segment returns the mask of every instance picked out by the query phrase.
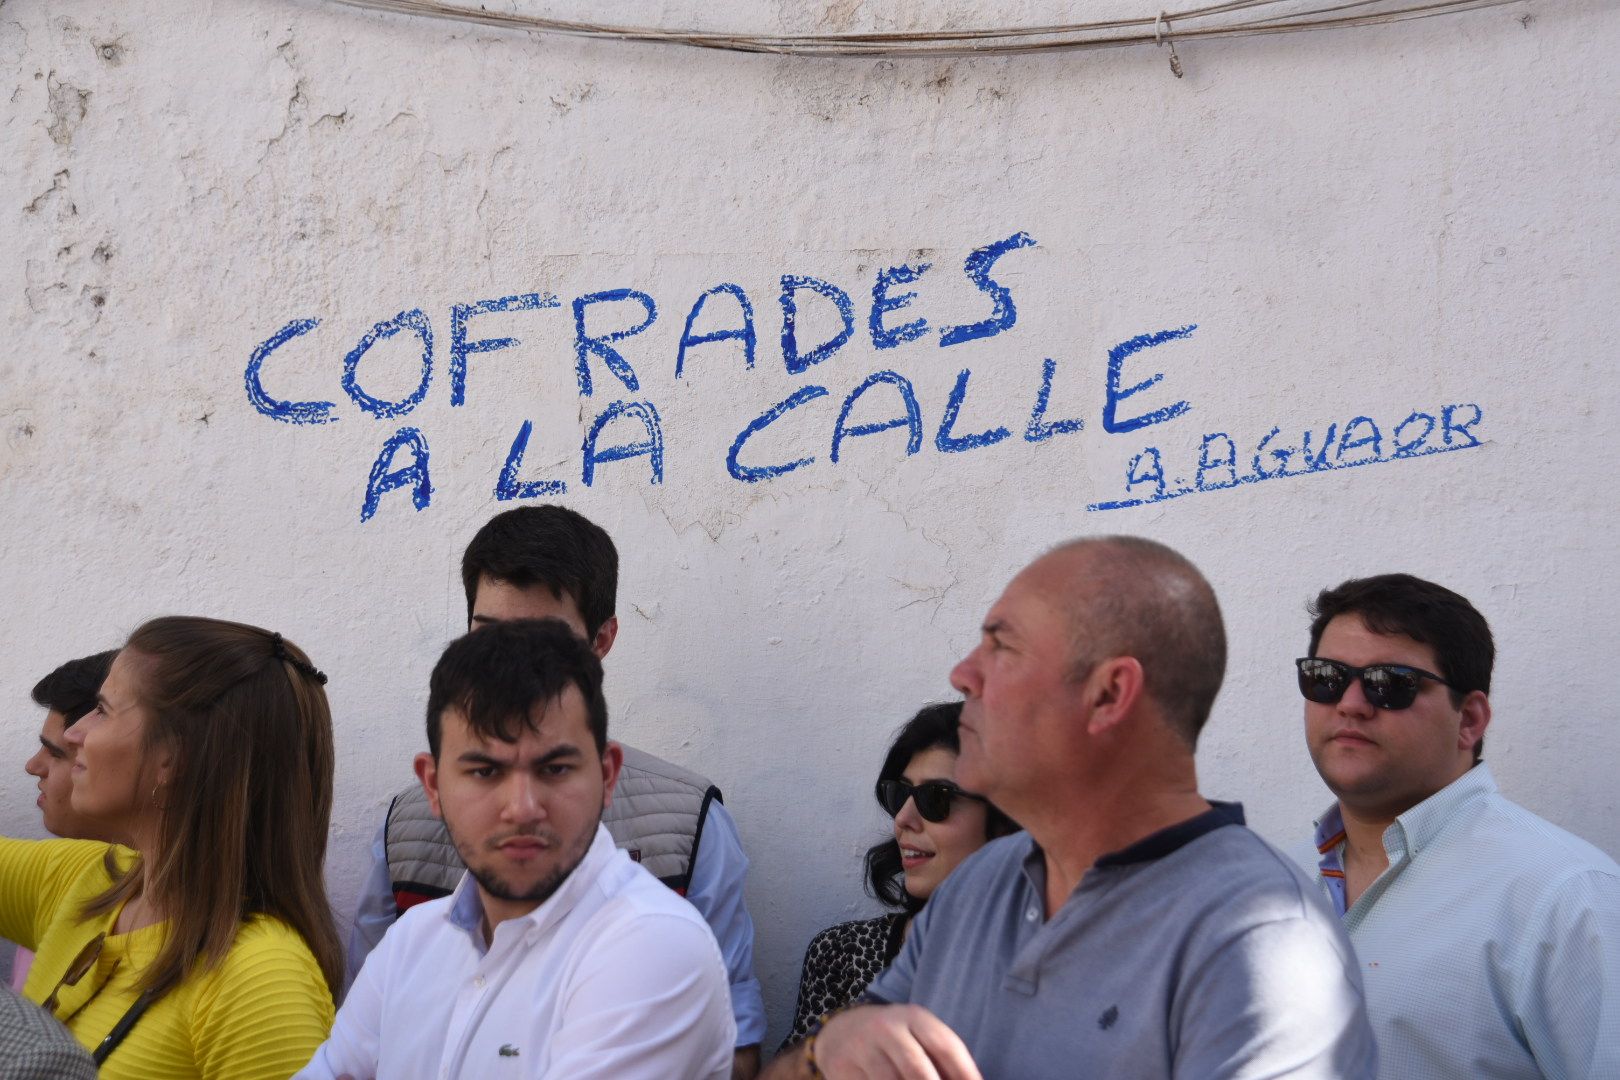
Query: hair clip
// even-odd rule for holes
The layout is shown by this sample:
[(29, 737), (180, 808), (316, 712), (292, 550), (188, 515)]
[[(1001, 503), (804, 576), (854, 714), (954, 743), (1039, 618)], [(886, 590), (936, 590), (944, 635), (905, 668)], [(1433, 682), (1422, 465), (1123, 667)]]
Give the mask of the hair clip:
[(309, 662), (298, 659), (288, 652), (281, 634), (277, 632), (272, 634), (272, 653), (274, 657), (283, 662), (291, 665), (308, 676), (320, 685), (325, 686), (328, 681), (327, 675), (316, 668)]

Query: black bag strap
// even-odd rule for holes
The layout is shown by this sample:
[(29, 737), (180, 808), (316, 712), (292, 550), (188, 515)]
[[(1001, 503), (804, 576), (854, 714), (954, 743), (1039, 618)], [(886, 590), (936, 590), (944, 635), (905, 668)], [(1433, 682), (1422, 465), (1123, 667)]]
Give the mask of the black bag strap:
[(104, 1063), (107, 1058), (122, 1042), (159, 995), (151, 990), (144, 991), (93, 1052), (92, 1057), (98, 1067)]

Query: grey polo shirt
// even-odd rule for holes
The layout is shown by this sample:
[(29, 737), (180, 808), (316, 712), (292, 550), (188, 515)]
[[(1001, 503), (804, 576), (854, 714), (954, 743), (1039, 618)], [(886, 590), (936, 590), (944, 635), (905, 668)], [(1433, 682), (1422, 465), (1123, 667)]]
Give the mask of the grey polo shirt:
[(1312, 882), (1290, 861), (1245, 827), (1240, 805), (1216, 803), (1213, 809), (1099, 860), (1051, 920), (1043, 918), (1045, 867), (1041, 850), (1026, 833), (992, 842), (958, 867), (921, 912), (898, 958), (867, 990), (871, 1001), (924, 1005), (962, 1037), (986, 1080), (1039, 1080), (1046, 1077), (1151, 1078), (1372, 1078), (1376, 1072), (1376, 1050), (1363, 1005), (1358, 967), (1344, 931)]

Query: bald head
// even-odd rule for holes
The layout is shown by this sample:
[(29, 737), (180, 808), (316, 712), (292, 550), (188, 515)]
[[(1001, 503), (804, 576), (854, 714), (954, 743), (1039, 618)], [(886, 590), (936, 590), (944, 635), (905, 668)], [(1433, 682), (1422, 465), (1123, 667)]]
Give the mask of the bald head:
[(1226, 657), (1224, 626), (1215, 593), (1195, 565), (1167, 546), (1140, 537), (1112, 536), (1071, 541), (1051, 550), (1028, 569), (1048, 579), (1052, 604), (1067, 616), (1072, 631), (1073, 679), (1083, 679), (1098, 662), (1111, 657), (1132, 656), (1142, 665), (1146, 693), (1159, 708), (1167, 723), (1191, 745), (1195, 745), (1223, 680)]

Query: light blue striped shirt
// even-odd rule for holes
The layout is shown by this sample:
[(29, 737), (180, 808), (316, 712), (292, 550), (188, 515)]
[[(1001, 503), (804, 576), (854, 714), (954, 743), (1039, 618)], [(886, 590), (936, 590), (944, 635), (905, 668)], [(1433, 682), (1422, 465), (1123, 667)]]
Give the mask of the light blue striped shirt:
[(1502, 797), (1487, 766), (1480, 763), (1458, 780), (1398, 817), (1382, 836), (1389, 866), (1346, 911), (1342, 874), (1343, 834), (1337, 802), (1317, 824), (1316, 845), (1296, 852), (1341, 913), (1359, 959), (1369, 1015), (1379, 1044), (1380, 1075), (1388, 1080), (1589, 1080), (1620, 1080), (1620, 866), (1597, 848)]

